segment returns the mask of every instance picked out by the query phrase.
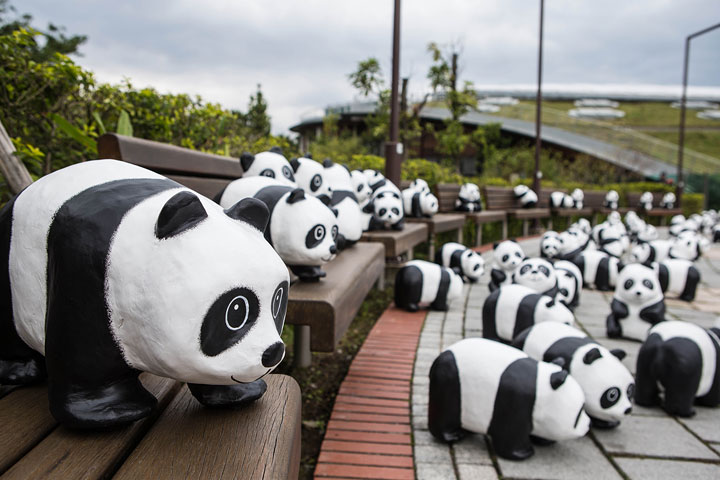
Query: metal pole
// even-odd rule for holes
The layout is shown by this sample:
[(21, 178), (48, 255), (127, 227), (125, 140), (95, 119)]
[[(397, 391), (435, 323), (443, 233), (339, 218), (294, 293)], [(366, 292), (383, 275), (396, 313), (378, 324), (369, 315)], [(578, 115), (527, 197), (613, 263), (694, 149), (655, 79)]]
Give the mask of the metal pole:
[(681, 100), (681, 113), (678, 144), (679, 142), (678, 155), (677, 175), (676, 198), (678, 207), (681, 207), (682, 201), (682, 195), (684, 188), (683, 165), (684, 143), (685, 122), (686, 114), (686, 95), (688, 79), (688, 70), (690, 46), (690, 41), (694, 38), (709, 32), (720, 27), (720, 23), (717, 24), (692, 34), (687, 37), (685, 43), (683, 75), (683, 84)]
[(533, 183), (533, 189), (540, 199), (541, 181), (540, 163), (541, 141), (541, 109), (542, 95), (541, 91), (542, 75), (542, 61), (543, 39), (543, 27), (544, 5), (544, 0), (540, 0), (540, 17), (539, 40), (538, 67), (538, 84), (536, 100), (536, 134), (535, 157), (535, 163)]
[(397, 150), (398, 146), (399, 116), (399, 103), (398, 96), (400, 49), (400, 0), (395, 0), (394, 15), (393, 44), (390, 116), (389, 140), (385, 146), (385, 155), (386, 161), (385, 176), (398, 186), (400, 185), (401, 167), (402, 157)]

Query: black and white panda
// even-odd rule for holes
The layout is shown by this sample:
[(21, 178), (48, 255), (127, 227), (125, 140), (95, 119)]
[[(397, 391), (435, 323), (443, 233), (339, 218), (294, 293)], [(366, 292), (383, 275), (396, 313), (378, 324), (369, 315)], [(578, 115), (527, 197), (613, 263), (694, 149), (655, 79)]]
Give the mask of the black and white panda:
[(565, 192), (555, 191), (550, 194), (550, 204), (551, 208), (572, 208), (574, 205), (574, 201), (572, 197)]
[(489, 283), (489, 288), (491, 292), (499, 288), (504, 285), (508, 285), (512, 283), (512, 275), (520, 264), (525, 259), (525, 255), (519, 244), (514, 240), (511, 239), (495, 244), (493, 252), (494, 258), (494, 263), (491, 270), (491, 279)]
[(713, 242), (715, 243), (719, 243), (720, 241), (720, 224), (719, 224), (712, 227), (712, 234)]
[(417, 311), (422, 305), (429, 305), (432, 310), (446, 311), (453, 300), (459, 299), (462, 295), (462, 278), (452, 270), (434, 263), (420, 260), (414, 260), (406, 263), (398, 272), (395, 279), (395, 286), (394, 297), (396, 306), (412, 312)]
[(653, 196), (651, 192), (646, 191), (640, 196), (639, 201), (639, 206), (642, 210), (647, 211), (651, 211), (653, 207), (652, 203), (653, 201)]
[(583, 277), (583, 286), (586, 288), (594, 288), (600, 291), (608, 291), (615, 287), (619, 272), (622, 268), (619, 259), (611, 256), (604, 252), (593, 250), (586, 250), (575, 256), (571, 260), (579, 269), (582, 273)]
[(282, 154), (282, 150), (278, 147), (273, 147), (270, 151), (262, 152), (254, 155), (248, 152), (244, 152), (240, 158), (240, 162), (243, 169), (243, 177), (262, 176), (273, 178), (286, 184), (292, 186), (296, 186), (295, 179), (291, 165), (288, 161)]
[(613, 428), (619, 425), (621, 420), (631, 412), (635, 386), (633, 376), (621, 361), (627, 354), (621, 349), (609, 350), (591, 339), (583, 332), (577, 328), (555, 322), (545, 322), (533, 326), (521, 333), (513, 342), (513, 346), (522, 350), (529, 356), (538, 361), (553, 362), (562, 366), (578, 383), (583, 391), (585, 399), (585, 409), (595, 427), (604, 428)]
[(683, 259), (691, 261), (695, 261), (699, 259), (702, 254), (703, 246), (703, 239), (701, 235), (691, 232), (686, 232), (684, 233), (680, 233), (675, 241), (671, 243), (670, 247), (668, 250), (668, 257), (675, 259)]
[(567, 229), (569, 230), (574, 230), (576, 229), (584, 233), (589, 236), (592, 231), (592, 225), (590, 221), (585, 218), (580, 218)]
[(574, 317), (571, 311), (564, 305), (551, 297), (536, 292), (530, 288), (522, 285), (513, 284), (504, 286), (490, 294), (484, 302), (482, 315), (483, 325), (483, 337), (492, 340), (509, 343), (521, 332), (534, 324), (547, 321), (561, 322), (570, 325), (574, 325)]
[(360, 240), (363, 232), (363, 216), (361, 208), (354, 193), (354, 188), (350, 172), (345, 166), (334, 163), (329, 159), (325, 159), (323, 163), (325, 180), (330, 184), (332, 191), (331, 207), (337, 210), (338, 239), (337, 243), (339, 249), (348, 248)]
[(680, 259), (667, 259), (662, 262), (652, 264), (652, 268), (656, 270), (662, 291), (668, 296), (668, 294), (675, 296), (685, 301), (691, 302), (695, 298), (697, 287), (701, 278), (700, 272), (691, 261)]
[(301, 157), (290, 160), (290, 164), (293, 169), (295, 181), (297, 185), (311, 195), (318, 197), (324, 196), (330, 199), (332, 196), (332, 189), (329, 183), (325, 177), (325, 168), (322, 164), (308, 157)]
[(388, 229), (401, 230), (404, 228), (404, 210), (402, 198), (400, 190), (390, 181), (386, 181), (383, 185), (374, 190), (372, 194), (371, 199), (363, 209), (363, 229), (367, 231)]
[(458, 197), (455, 201), (455, 211), (472, 212), (478, 212), (482, 210), (480, 189), (476, 184), (470, 183), (464, 183), (459, 190)]
[(613, 210), (617, 210), (619, 205), (619, 196), (618, 192), (614, 190), (609, 190), (606, 194), (604, 201), (604, 207)]
[(613, 226), (608, 225), (603, 228), (597, 230), (597, 239), (596, 239), (598, 250), (606, 253), (614, 257), (619, 258), (623, 256), (626, 250), (630, 245), (629, 239), (625, 232), (618, 228)]
[(536, 193), (526, 185), (518, 185), (513, 188), (514, 197), (520, 204), (522, 208), (533, 208), (537, 206), (538, 201), (538, 197)]
[(354, 170), (350, 172), (353, 186), (353, 192), (361, 208), (365, 206), (369, 202), (372, 191), (369, 186), (367, 178), (362, 170)]
[(672, 242), (667, 240), (653, 240), (649, 242), (639, 242), (634, 246), (632, 247), (630, 257), (633, 262), (641, 263), (646, 265), (650, 265), (654, 262), (661, 262), (667, 259)]
[(420, 192), (432, 193), (427, 181), (421, 178), (417, 178), (411, 182), (409, 188)]
[(678, 214), (671, 217), (670, 222), (669, 232), (672, 237), (676, 237), (681, 230), (686, 219), (684, 215)]
[(475, 283), (482, 276), (485, 270), (485, 261), (481, 255), (459, 243), (451, 242), (447, 242), (436, 252), (435, 259), (435, 263), (450, 268), (470, 282)]
[(455, 343), (437, 357), (430, 369), (428, 416), (428, 427), (433, 436), (442, 441), (453, 442), (461, 439), (467, 432), (488, 434), (496, 453), (501, 457), (514, 460), (526, 459), (534, 454), (532, 442), (543, 444), (583, 437), (589, 429), (590, 420), (583, 407), (585, 400), (580, 385), (558, 365), (534, 360), (518, 349), (485, 339), (471, 338)]
[(665, 320), (665, 309), (664, 296), (656, 273), (650, 268), (640, 264), (631, 264), (623, 268), (618, 277), (618, 281), (611, 305), (611, 312), (606, 321), (608, 338), (617, 338), (622, 337), (640, 341), (644, 341), (650, 328), (654, 325)]
[(559, 255), (555, 258), (564, 259), (570, 259), (587, 249), (590, 241), (590, 239), (584, 232), (577, 230), (569, 230), (559, 233), (560, 248)]
[(666, 192), (663, 196), (660, 203), (660, 207), (666, 209), (673, 209), (676, 201), (676, 197), (674, 193), (670, 192)]
[[(720, 402), (720, 328), (705, 329), (689, 322), (677, 321), (665, 321), (651, 328), (645, 341), (639, 350), (636, 372), (636, 404), (648, 407), (660, 405), (671, 415), (689, 417), (695, 414), (693, 404), (709, 407), (717, 407)], [(659, 394), (664, 390), (663, 400)]]
[(540, 255), (542, 258), (553, 259), (561, 256), (561, 250), (563, 243), (557, 231), (546, 231), (543, 235), (540, 242)]
[(269, 226), (265, 231), (265, 237), (295, 275), (304, 281), (317, 281), (327, 274), (319, 267), (335, 258), (337, 251), (336, 242), (338, 231), (336, 210), (332, 210), (318, 198), (305, 194), (304, 189), (290, 187), (279, 182), (275, 179), (263, 177), (249, 177), (232, 181), (216, 198), (219, 204), (226, 208), (245, 198), (254, 197), (266, 204), (270, 212)]
[(572, 198), (573, 202), (573, 207), (577, 209), (582, 209), (584, 205), (584, 193), (581, 189), (577, 188), (576, 188), (571, 192), (570, 197)]
[(188, 382), (192, 394), (205, 405), (244, 404), (264, 394), (265, 385), (261, 378), (279, 364), (285, 352), (280, 336), (286, 311), (289, 280), (286, 266), (261, 234), (268, 220), (268, 208), (254, 199), (245, 200), (225, 209), (171, 180), (143, 168), (114, 160), (95, 160), (72, 165), (35, 181), (0, 210), (0, 229), (5, 260), (2, 287), (0, 353), (0, 384), (30, 384), (48, 377), (49, 410), (60, 423), (73, 428), (103, 428), (128, 423), (149, 415), (158, 401), (137, 380), (141, 371)]
[(558, 292), (557, 285), (557, 278), (555, 270), (552, 264), (547, 260), (540, 258), (525, 258), (512, 275), (513, 283), (526, 286), (530, 288), (534, 291), (554, 298)]
[(372, 192), (375, 192), (379, 188), (383, 186), (387, 183), (386, 177), (380, 172), (376, 170), (370, 169), (366, 169), (362, 171), (367, 180), (368, 185)]
[(558, 287), (558, 292), (555, 298), (567, 306), (572, 311), (579, 305), (583, 282), (582, 273), (578, 267), (572, 262), (564, 260), (560, 260), (553, 263), (557, 277)]
[(437, 197), (430, 192), (416, 190), (412, 188), (408, 188), (402, 191), (403, 203), (404, 211), (406, 216), (416, 218), (431, 217), (437, 213), (439, 205)]

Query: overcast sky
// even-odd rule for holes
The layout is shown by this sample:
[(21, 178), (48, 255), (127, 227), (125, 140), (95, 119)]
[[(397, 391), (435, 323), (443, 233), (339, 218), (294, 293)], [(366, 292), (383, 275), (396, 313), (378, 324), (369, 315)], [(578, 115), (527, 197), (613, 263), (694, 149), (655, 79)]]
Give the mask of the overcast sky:
[[(44, 28), (48, 21), (67, 27), (68, 33), (89, 36), (77, 63), (94, 72), (100, 81), (115, 83), (128, 76), (135, 86), (152, 86), (163, 92), (200, 94), (205, 100), (245, 111), (249, 97), (259, 82), (268, 101), (274, 133), (286, 133), (288, 127), (329, 104), (351, 101), (355, 95), (346, 77), (361, 59), (377, 56), (389, 81), (391, 60), (393, 0), (59, 0), (10, 0), (20, 12), (32, 13), (36, 26)], [(720, 0), (546, 0), (545, 5), (544, 82), (558, 84), (590, 83), (680, 85), (684, 37), (720, 21)], [(462, 44), (461, 79), (480, 84), (533, 84), (536, 80), (539, 0), (405, 0), (402, 7), (401, 74), (410, 77), (410, 91), (419, 95), (429, 87), (425, 77), (431, 60), (425, 48), (430, 41)], [(692, 41), (690, 84), (720, 87), (720, 29)]]

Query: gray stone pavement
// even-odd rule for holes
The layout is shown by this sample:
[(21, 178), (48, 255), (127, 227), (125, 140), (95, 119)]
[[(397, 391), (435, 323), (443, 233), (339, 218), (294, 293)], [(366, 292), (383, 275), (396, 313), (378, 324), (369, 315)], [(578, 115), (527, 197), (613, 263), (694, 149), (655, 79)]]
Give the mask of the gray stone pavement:
[[(489, 292), (487, 273), (479, 283), (465, 286), (463, 299), (455, 302), (448, 312), (429, 312), (419, 342), (412, 387), (412, 419), (416, 475), (419, 480), (470, 479), (643, 479), (720, 479), (720, 408), (696, 407), (697, 414), (689, 419), (671, 417), (659, 408), (651, 409), (634, 406), (633, 412), (618, 428), (611, 430), (593, 430), (584, 438), (543, 447), (535, 447), (535, 455), (526, 461), (511, 461), (496, 457), (484, 435), (470, 435), (458, 443), (448, 445), (435, 440), (427, 429), (428, 373), (432, 362), (443, 349), (464, 337), (482, 337), (482, 305)], [(690, 321), (706, 327), (712, 326), (720, 315), (720, 246), (715, 246), (696, 264), (702, 274), (702, 283), (695, 302), (691, 303), (666, 299), (668, 317)], [(578, 325), (599, 342), (609, 348), (623, 348), (628, 354), (623, 362), (634, 374), (639, 342), (609, 339), (605, 336), (605, 318), (609, 313), (612, 294), (585, 289), (582, 293), (580, 303), (575, 313)], [(539, 239), (521, 242), (527, 255), (534, 256), (539, 252)], [(484, 255), (489, 267), (492, 261), (490, 252)]]

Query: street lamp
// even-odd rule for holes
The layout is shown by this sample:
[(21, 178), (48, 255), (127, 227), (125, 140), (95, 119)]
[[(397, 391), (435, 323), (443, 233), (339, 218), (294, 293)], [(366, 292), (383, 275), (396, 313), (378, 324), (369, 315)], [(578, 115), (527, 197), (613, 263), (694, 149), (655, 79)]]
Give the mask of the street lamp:
[(681, 207), (682, 198), (682, 194), (684, 187), (683, 170), (682, 172), (683, 164), (684, 137), (686, 108), (686, 94), (688, 79), (688, 70), (690, 43), (691, 39), (709, 32), (720, 27), (720, 23), (687, 36), (685, 42), (683, 79), (683, 85), (681, 101), (681, 114), (679, 134), (679, 139), (677, 175), (676, 196), (678, 207)]
[(540, 16), (539, 39), (538, 68), (538, 82), (536, 101), (536, 133), (535, 156), (535, 164), (533, 180), (533, 189), (540, 199), (541, 181), (540, 161), (541, 141), (541, 107), (542, 95), (541, 91), (542, 73), (543, 27), (544, 4), (544, 0), (540, 0)]
[(394, 13), (393, 45), (391, 91), (389, 140), (385, 145), (385, 155), (386, 161), (385, 174), (387, 178), (398, 186), (400, 185), (402, 153), (399, 149), (401, 148), (398, 142), (399, 120), (399, 105), (398, 96), (400, 45), (400, 0), (395, 0)]

